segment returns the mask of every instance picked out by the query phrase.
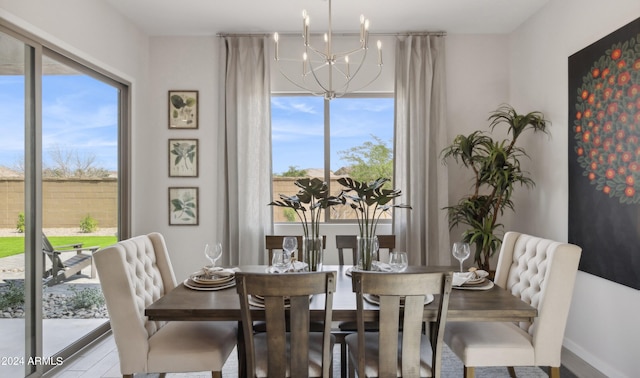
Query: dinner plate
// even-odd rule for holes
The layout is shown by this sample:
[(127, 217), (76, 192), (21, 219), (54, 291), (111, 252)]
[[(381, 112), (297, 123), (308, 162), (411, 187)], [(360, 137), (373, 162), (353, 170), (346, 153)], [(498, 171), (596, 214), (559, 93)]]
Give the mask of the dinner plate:
[(485, 280), (487, 281), (482, 284), (470, 285), (456, 286), (452, 286), (452, 288), (462, 290), (487, 290), (491, 289), (494, 285), (494, 282), (490, 280)]
[(235, 279), (234, 275), (222, 276), (210, 276), (203, 274), (196, 275), (195, 274), (190, 277), (193, 282), (205, 285), (217, 285), (226, 283)]
[(204, 291), (213, 291), (220, 290), (228, 288), (235, 286), (235, 281), (231, 281), (218, 285), (205, 285), (199, 284), (195, 282), (190, 279), (186, 279), (183, 283), (185, 287), (195, 290)]
[[(371, 271), (378, 272), (392, 272), (390, 268), (390, 265), (385, 263), (375, 263), (377, 264), (372, 264), (372, 268)], [(345, 273), (349, 276), (351, 276), (352, 271), (365, 271), (360, 269), (358, 266), (353, 266), (349, 268), (348, 267)]]
[[(368, 302), (374, 304), (379, 305), (379, 297), (376, 295), (367, 294), (363, 294), (363, 298)], [(434, 296), (431, 294), (427, 294), (424, 298), (424, 305), (426, 305), (430, 303), (434, 300)], [(401, 301), (401, 306), (403, 306), (402, 299)]]
[(465, 282), (462, 286), (468, 286), (484, 284), (487, 279), (483, 277), (479, 277), (481, 278), (471, 279)]

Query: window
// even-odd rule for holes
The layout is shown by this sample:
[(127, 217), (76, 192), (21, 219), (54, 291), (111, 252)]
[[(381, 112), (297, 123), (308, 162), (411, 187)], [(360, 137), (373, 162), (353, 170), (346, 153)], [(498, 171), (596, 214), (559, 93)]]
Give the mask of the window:
[[(329, 183), (331, 194), (336, 195), (340, 193), (341, 187), (337, 182), (340, 177), (348, 176), (360, 181), (371, 181), (379, 177), (393, 178), (394, 99), (390, 94), (385, 96), (354, 96), (338, 98), (328, 101), (321, 97), (309, 96), (272, 96), (272, 155), (273, 189), (274, 199), (278, 199), (279, 194), (292, 195), (298, 191), (293, 183), (298, 177), (319, 177)], [(356, 219), (350, 208), (334, 207), (330, 211), (325, 213), (325, 221), (339, 221)], [(298, 220), (293, 210), (274, 206), (274, 222), (294, 222)]]

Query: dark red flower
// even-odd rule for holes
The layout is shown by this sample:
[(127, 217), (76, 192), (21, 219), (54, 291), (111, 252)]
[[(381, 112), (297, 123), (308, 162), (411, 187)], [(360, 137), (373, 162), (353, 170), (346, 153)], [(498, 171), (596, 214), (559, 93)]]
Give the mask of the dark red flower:
[(632, 154), (629, 152), (624, 152), (622, 155), (622, 161), (626, 163), (630, 162), (632, 158)]
[(584, 149), (581, 147), (580, 146), (577, 150), (577, 152), (578, 156), (582, 156), (584, 153)]
[(594, 68), (592, 71), (592, 76), (593, 78), (597, 78), (599, 76), (600, 72), (601, 71), (597, 68)]
[(587, 90), (583, 90), (582, 94), (581, 95), (581, 96), (583, 100), (587, 98), (589, 94)]
[(588, 174), (588, 176), (589, 180), (593, 181), (595, 178), (595, 174), (592, 172)]
[(627, 113), (623, 112), (623, 114), (622, 112), (618, 118), (618, 119), (621, 123), (626, 124), (628, 121), (628, 117), (629, 117)]
[[(617, 160), (617, 155), (612, 153), (608, 155), (608, 164), (610, 164), (615, 161)], [(613, 169), (609, 169), (613, 175), (614, 173), (615, 175), (615, 171)], [(608, 171), (607, 172), (608, 174)]]
[(602, 72), (602, 77), (605, 78), (610, 72), (609, 68), (605, 68)]
[(631, 78), (630, 73), (627, 71), (625, 71), (618, 76), (618, 85), (622, 86), (629, 82)]
[(607, 107), (607, 111), (609, 115), (615, 114), (618, 110), (618, 103), (614, 102), (608, 105), (610, 106)]
[(605, 177), (608, 179), (613, 179), (615, 176), (615, 172), (614, 170), (610, 168), (609, 170), (608, 168), (605, 174)]
[(610, 187), (605, 185), (603, 188), (603, 192), (606, 194), (610, 194), (611, 189)]
[(632, 186), (635, 184), (635, 181), (633, 176), (630, 175), (626, 177), (625, 182), (627, 185)]
[(633, 197), (635, 194), (635, 189), (632, 187), (627, 187), (624, 192), (627, 197)]
[(632, 68), (636, 70), (640, 70), (640, 58), (635, 61), (634, 62), (632, 66)]
[(617, 65), (618, 68), (621, 69), (626, 66), (626, 62), (623, 60), (622, 60), (618, 62)]
[(633, 172), (637, 172), (640, 171), (640, 164), (637, 162), (631, 162), (629, 165), (629, 170)]
[(603, 96), (605, 100), (609, 99), (609, 98), (613, 92), (612, 88), (607, 87), (603, 92)]
[(631, 86), (628, 91), (628, 97), (630, 97), (632, 98), (640, 94), (640, 86), (639, 84), (635, 84)]
[(616, 60), (620, 58), (621, 56), (621, 50), (619, 49), (614, 49), (611, 54), (611, 58), (614, 60)]

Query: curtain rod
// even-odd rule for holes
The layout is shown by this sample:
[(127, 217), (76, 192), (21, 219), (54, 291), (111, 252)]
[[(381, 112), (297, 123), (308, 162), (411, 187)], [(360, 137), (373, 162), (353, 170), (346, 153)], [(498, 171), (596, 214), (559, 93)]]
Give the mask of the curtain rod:
[[(448, 34), (443, 31), (435, 31), (433, 32), (424, 31), (420, 32), (410, 32), (388, 33), (369, 33), (369, 35), (374, 36), (410, 36), (414, 35), (429, 36), (445, 36)], [(274, 33), (226, 33), (222, 32), (215, 35), (221, 37), (245, 37), (268, 36), (272, 36)], [(335, 33), (334, 31), (333, 36), (359, 36), (359, 33)], [(298, 36), (302, 33), (279, 33), (279, 35), (284, 36)], [(320, 36), (324, 33), (311, 33), (311, 35), (315, 35)]]

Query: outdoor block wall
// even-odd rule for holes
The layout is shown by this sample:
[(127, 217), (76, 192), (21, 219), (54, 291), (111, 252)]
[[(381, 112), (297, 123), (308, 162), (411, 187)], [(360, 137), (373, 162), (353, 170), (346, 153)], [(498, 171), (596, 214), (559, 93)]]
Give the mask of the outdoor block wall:
[[(82, 219), (89, 215), (97, 221), (98, 227), (117, 227), (117, 178), (107, 178), (103, 179), (43, 179), (43, 228), (78, 228)], [(20, 178), (0, 178), (0, 228), (15, 228), (18, 220), (18, 214), (24, 211), (24, 181)]]

